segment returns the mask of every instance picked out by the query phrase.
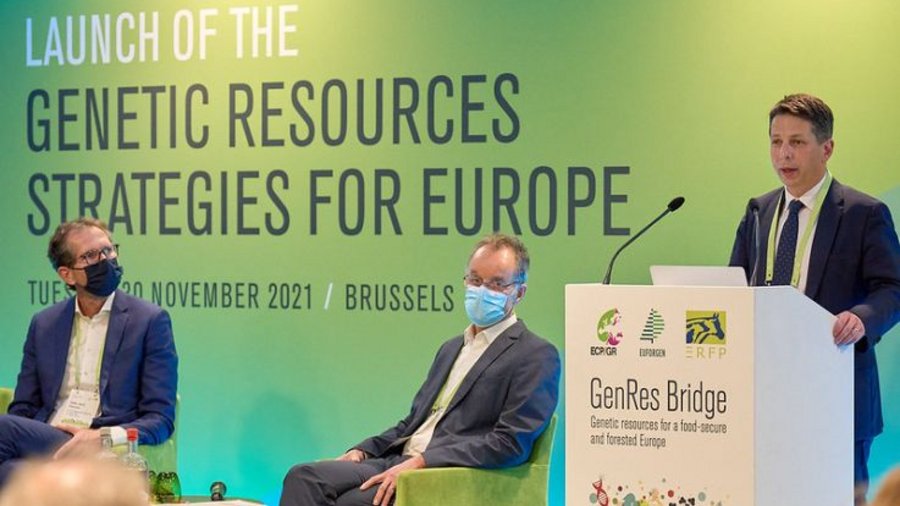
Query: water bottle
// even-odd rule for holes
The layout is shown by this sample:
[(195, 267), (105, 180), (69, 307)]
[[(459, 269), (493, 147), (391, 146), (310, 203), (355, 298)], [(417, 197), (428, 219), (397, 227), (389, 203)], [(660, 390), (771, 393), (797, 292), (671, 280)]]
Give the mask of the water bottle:
[(147, 485), (149, 491), (149, 467), (145, 458), (138, 453), (138, 430), (134, 428), (127, 428), (128, 451), (121, 457), (121, 462), (127, 468), (139, 472), (143, 482)]
[(113, 441), (110, 428), (108, 426), (100, 429), (101, 452), (97, 456), (102, 460), (114, 460), (118, 458), (114, 452), (113, 447)]

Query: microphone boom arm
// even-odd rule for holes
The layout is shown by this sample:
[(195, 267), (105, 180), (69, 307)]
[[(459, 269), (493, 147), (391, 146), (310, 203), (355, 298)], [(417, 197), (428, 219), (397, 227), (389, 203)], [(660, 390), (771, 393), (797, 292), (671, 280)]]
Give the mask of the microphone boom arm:
[(612, 271), (614, 263), (620, 253), (629, 245), (633, 242), (651, 227), (672, 211), (668, 207), (665, 211), (635, 234), (618, 249), (612, 258), (608, 267), (608, 269), (603, 279), (602, 284), (610, 284)]

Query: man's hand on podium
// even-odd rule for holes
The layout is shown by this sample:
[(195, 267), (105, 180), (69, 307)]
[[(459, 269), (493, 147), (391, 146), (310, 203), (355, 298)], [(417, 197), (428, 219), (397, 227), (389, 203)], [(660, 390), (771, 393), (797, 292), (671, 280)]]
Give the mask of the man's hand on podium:
[(373, 502), (374, 506), (384, 505), (387, 506), (390, 502), (395, 490), (397, 477), (402, 472), (415, 469), (424, 468), (425, 464), (424, 458), (419, 454), (392, 467), (384, 472), (374, 476), (361, 485), (360, 489), (365, 490), (376, 484), (380, 483)]
[(834, 341), (836, 345), (846, 345), (855, 343), (865, 336), (865, 325), (857, 315), (849, 311), (845, 311), (837, 314), (837, 319), (834, 325), (833, 330)]

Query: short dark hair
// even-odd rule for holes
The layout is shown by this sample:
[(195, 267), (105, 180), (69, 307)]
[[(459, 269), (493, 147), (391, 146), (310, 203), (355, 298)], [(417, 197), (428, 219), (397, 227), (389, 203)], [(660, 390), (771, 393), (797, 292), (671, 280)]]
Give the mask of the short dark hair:
[(824, 101), (817, 97), (803, 93), (784, 96), (769, 112), (769, 122), (770, 132), (772, 121), (776, 116), (785, 114), (794, 116), (809, 121), (812, 125), (812, 130), (818, 142), (822, 143), (832, 138), (834, 120), (832, 111)]
[(469, 257), (469, 262), (480, 248), (487, 247), (494, 251), (504, 248), (512, 250), (515, 254), (517, 267), (515, 277), (515, 281), (519, 283), (524, 283), (527, 279), (527, 274), (530, 264), (530, 258), (527, 249), (522, 241), (517, 237), (499, 233), (494, 233), (481, 239), (474, 247)]
[(74, 231), (86, 228), (93, 227), (100, 229), (109, 237), (111, 236), (110, 232), (104, 222), (98, 219), (82, 217), (78, 219), (61, 223), (56, 229), (49, 243), (47, 255), (54, 270), (62, 266), (72, 266), (75, 262), (74, 253), (69, 249), (67, 241), (69, 234)]

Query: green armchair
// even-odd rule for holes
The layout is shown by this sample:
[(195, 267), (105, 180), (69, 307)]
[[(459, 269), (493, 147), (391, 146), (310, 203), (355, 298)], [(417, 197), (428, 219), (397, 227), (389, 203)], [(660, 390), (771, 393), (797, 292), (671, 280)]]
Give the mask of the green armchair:
[[(140, 446), (139, 451), (147, 460), (150, 469), (158, 473), (163, 472), (177, 472), (177, 426), (178, 412), (180, 409), (180, 395), (176, 399), (176, 430), (167, 441), (159, 445), (150, 446), (150, 445)], [(13, 391), (8, 388), (4, 388), (0, 387), (0, 414), (6, 413), (9, 405), (13, 397)]]
[(8, 407), (11, 402), (13, 396), (13, 392), (11, 389), (5, 388), (0, 387), (0, 414), (3, 414), (7, 412)]
[(166, 441), (158, 445), (144, 445), (139, 447), (139, 453), (143, 455), (147, 461), (149, 469), (157, 473), (166, 472), (177, 472), (177, 437), (178, 435), (177, 424), (180, 408), (180, 395), (176, 395), (176, 405), (175, 426), (172, 434)]
[(503, 469), (479, 469), (455, 467), (443, 468), (428, 468), (401, 473), (398, 478), (395, 506), (464, 506), (487, 505), (493, 506), (512, 505), (524, 505), (535, 506), (547, 504), (548, 491), (549, 465), (557, 419), (555, 414), (543, 434), (536, 440), (529, 460), (519, 466)]

